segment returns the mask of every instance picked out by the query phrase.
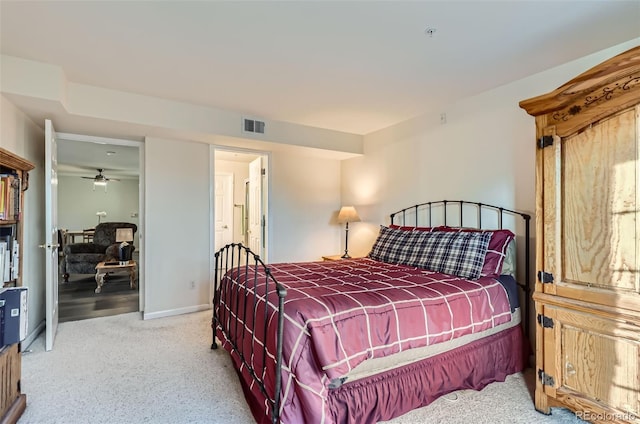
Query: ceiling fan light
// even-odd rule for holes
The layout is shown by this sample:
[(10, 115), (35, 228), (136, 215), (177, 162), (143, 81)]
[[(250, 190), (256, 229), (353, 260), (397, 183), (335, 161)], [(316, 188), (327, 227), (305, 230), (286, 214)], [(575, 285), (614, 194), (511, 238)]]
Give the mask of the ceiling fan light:
[(93, 190), (94, 192), (97, 186), (102, 187), (104, 187), (105, 193), (107, 192), (107, 180), (94, 180), (93, 183)]

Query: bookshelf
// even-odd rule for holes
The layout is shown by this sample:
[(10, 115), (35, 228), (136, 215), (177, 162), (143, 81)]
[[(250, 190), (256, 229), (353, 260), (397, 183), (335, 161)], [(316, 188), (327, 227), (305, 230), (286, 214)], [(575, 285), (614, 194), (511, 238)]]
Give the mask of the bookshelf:
[[(4, 243), (10, 245), (3, 249), (0, 279), (3, 287), (18, 287), (23, 285), (22, 274), (23, 228), (24, 204), (24, 193), (28, 188), (29, 183), (28, 172), (35, 168), (32, 163), (0, 147), (0, 224), (0, 247)], [(0, 423), (16, 423), (26, 407), (26, 395), (22, 393), (20, 388), (21, 370), (21, 351), (19, 342), (0, 348)]]

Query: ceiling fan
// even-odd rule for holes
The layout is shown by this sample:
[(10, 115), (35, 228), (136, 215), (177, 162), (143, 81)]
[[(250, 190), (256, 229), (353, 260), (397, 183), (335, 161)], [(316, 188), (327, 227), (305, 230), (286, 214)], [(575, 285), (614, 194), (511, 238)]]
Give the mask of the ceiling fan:
[(97, 168), (98, 173), (96, 176), (92, 177), (88, 177), (82, 176), (81, 178), (93, 180), (94, 189), (94, 191), (96, 186), (104, 186), (106, 191), (107, 182), (110, 181), (120, 181), (119, 179), (111, 178), (107, 178), (103, 173), (103, 169)]

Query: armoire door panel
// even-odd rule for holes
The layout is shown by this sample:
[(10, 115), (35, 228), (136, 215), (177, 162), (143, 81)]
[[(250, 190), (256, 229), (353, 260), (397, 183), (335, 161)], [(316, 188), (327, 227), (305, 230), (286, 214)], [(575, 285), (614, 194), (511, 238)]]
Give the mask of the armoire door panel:
[(638, 378), (640, 370), (640, 327), (629, 325), (618, 321), (601, 319), (592, 315), (556, 308), (554, 324), (557, 356), (555, 361), (558, 384), (557, 390), (567, 390), (579, 393), (596, 402), (603, 403), (624, 412), (640, 415), (640, 382)]
[(616, 290), (635, 291), (637, 266), (636, 245), (638, 237), (635, 222), (637, 211), (636, 197), (637, 145), (635, 118), (635, 107), (599, 123), (576, 135), (563, 140), (562, 195), (562, 256), (564, 281), (579, 284)]

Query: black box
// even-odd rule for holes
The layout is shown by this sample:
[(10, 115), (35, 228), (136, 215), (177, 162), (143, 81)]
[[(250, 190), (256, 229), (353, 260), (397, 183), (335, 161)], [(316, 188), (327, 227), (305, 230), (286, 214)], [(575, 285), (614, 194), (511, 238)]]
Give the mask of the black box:
[(0, 342), (2, 346), (8, 345), (20, 342), (26, 337), (28, 324), (27, 305), (27, 297), (28, 291), (26, 287), (12, 287), (0, 289)]

